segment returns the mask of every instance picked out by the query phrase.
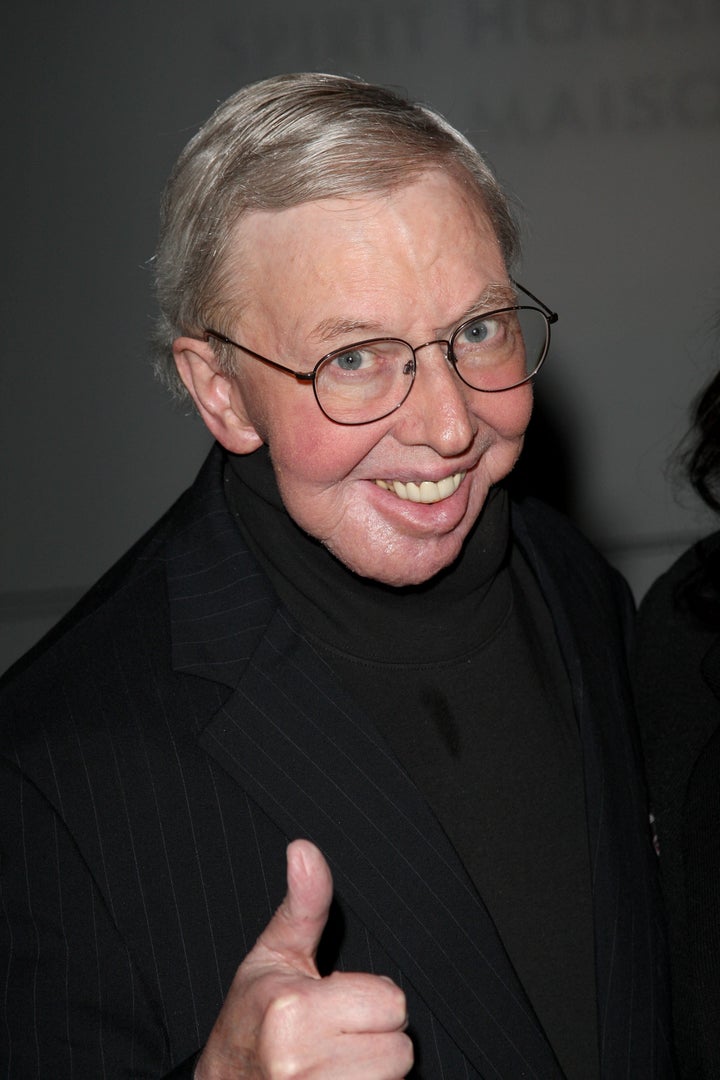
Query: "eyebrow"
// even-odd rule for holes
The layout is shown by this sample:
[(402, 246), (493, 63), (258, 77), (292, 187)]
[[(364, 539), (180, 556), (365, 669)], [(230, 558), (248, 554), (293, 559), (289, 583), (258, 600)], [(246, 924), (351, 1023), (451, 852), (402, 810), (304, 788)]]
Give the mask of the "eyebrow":
[[(309, 337), (321, 343), (328, 343), (340, 338), (378, 336), (387, 336), (388, 332), (381, 323), (331, 317), (323, 320), (314, 328)], [(471, 316), (481, 312), (515, 305), (517, 301), (517, 294), (513, 286), (502, 284), (490, 284), (483, 291), (464, 311), (460, 313), (454, 323), (460, 323)]]
[(498, 284), (493, 283), (487, 286), (483, 292), (466, 310), (460, 317), (459, 321), (463, 321), (465, 318), (482, 311), (489, 311), (494, 309), (514, 306), (517, 302), (517, 293), (512, 285)]
[(309, 336), (319, 342), (329, 342), (337, 338), (361, 335), (383, 336), (383, 329), (379, 323), (354, 320), (342, 318), (329, 318), (323, 320), (317, 325)]

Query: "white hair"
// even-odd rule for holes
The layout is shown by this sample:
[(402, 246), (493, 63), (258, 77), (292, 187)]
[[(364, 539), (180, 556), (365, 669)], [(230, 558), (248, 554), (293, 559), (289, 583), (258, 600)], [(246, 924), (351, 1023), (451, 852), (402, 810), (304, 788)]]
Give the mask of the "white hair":
[(167, 183), (162, 203), (160, 236), (155, 262), (157, 296), (160, 312), (154, 339), (155, 370), (174, 391), (185, 393), (172, 359), (172, 343), (179, 334), (200, 335), (207, 324), (220, 325), (238, 313), (239, 296), (226, 297), (223, 282), (228, 244), (241, 216), (254, 210), (280, 210), (323, 198), (354, 197), (393, 190), (435, 167), (452, 173), (480, 199), (492, 223), (508, 267), (518, 253), (518, 231), (504, 193), (479, 152), (439, 114), (388, 89), (358, 80), (327, 74), (305, 73), (280, 75), (245, 87), (224, 102), (184, 148)]

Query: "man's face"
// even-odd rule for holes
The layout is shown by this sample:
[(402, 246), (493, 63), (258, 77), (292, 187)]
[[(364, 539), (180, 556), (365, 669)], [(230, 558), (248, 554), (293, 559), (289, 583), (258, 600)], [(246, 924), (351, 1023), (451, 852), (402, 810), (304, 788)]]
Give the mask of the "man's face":
[[(405, 403), (387, 418), (360, 426), (342, 426), (328, 419), (319, 408), (311, 388), (239, 352), (230, 398), (234, 412), (245, 417), (268, 445), (284, 504), (295, 521), (356, 573), (396, 586), (423, 582), (453, 562), (486, 500), (489, 488), (508, 473), (518, 457), (531, 412), (532, 394), (528, 385), (500, 393), (483, 393), (464, 386), (445, 358), (441, 345), (419, 351), (415, 383)], [(237, 341), (296, 370), (309, 371), (323, 354), (357, 341), (375, 337), (399, 337), (416, 346), (433, 339), (447, 339), (456, 325), (476, 312), (502, 306), (512, 291), (502, 254), (486, 213), (453, 178), (431, 171), (417, 181), (388, 195), (318, 201), (280, 212), (254, 212), (240, 223), (237, 241), (245, 304), (241, 321), (229, 331)], [(422, 486), (426, 503), (400, 497), (407, 484)]]

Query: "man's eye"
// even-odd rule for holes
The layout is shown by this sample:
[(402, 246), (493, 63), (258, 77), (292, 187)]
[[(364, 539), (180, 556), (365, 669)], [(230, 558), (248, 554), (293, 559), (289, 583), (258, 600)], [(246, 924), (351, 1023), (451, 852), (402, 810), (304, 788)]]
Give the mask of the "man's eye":
[(344, 352), (337, 352), (330, 362), (330, 369), (339, 374), (358, 372), (362, 372), (367, 375), (376, 370), (381, 359), (376, 350), (367, 349), (349, 349)]
[(360, 370), (367, 361), (368, 357), (367, 353), (360, 349), (352, 350), (336, 355), (333, 359), (333, 364), (341, 370), (350, 372)]
[(460, 336), (462, 341), (470, 345), (478, 345), (488, 343), (497, 335), (499, 328), (499, 321), (494, 318), (480, 318), (469, 323), (464, 327)]

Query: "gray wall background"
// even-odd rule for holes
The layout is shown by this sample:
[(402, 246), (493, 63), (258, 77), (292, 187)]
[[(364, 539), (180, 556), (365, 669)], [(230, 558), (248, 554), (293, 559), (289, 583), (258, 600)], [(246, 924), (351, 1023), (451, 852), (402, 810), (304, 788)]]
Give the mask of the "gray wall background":
[(435, 105), (484, 151), (520, 207), (527, 235), (520, 279), (560, 312), (553, 353), (538, 385), (539, 420), (526, 452), (540, 488), (560, 486), (562, 505), (626, 574), (638, 598), (653, 578), (712, 523), (693, 495), (675, 490), (665, 466), (686, 428), (689, 402), (714, 371), (720, 355), (715, 323), (720, 305), (720, 64), (719, 0), (384, 0), (268, 0), (251, 4), (228, 0), (13, 2), (4, 5), (3, 214), (4, 242), (0, 371), (1, 534), (0, 543), (0, 669), (23, 652), (188, 484), (209, 445), (200, 423), (171, 404), (148, 370), (146, 342), (153, 312), (150, 268), (160, 191), (179, 150), (216, 104), (243, 83), (283, 70), (331, 70), (395, 85)]

